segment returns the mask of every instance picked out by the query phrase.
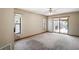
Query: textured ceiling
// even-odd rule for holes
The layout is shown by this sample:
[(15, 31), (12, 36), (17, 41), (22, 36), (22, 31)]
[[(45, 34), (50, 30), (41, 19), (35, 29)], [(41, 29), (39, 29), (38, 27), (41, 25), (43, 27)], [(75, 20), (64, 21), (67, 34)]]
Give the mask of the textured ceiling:
[[(52, 15), (65, 13), (72, 12), (74, 12), (79, 11), (79, 8), (52, 8)], [(48, 16), (49, 14), (49, 8), (19, 8), (21, 9), (29, 11), (35, 13)]]

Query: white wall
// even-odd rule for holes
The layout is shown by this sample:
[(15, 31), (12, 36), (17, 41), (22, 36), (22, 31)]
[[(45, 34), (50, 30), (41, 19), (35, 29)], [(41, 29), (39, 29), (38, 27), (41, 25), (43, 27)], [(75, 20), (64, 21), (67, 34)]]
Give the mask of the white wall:
[(69, 16), (69, 34), (71, 35), (75, 35), (79, 36), (79, 12), (75, 12), (71, 13), (68, 13), (56, 15), (49, 17), (48, 17), (50, 21), (50, 19), (51, 17), (53, 21), (53, 17), (58, 17)]
[(45, 28), (47, 27), (44, 27), (43, 23), (43, 19), (45, 23), (46, 21), (46, 17), (42, 15), (35, 14), (30, 12), (18, 9), (15, 9), (15, 14), (21, 14), (22, 16), (22, 20), (21, 24), (22, 22), (21, 29), (21, 35), (20, 36), (21, 38), (24, 37), (36, 34), (43, 32), (47, 31), (46, 30)]
[(13, 44), (14, 36), (13, 32), (14, 22), (14, 18), (13, 20), (14, 16), (13, 18), (14, 14), (14, 9), (10, 8), (12, 9), (8, 8), (0, 8), (0, 48), (1, 48), (7, 45), (7, 44), (11, 44), (9, 43)]

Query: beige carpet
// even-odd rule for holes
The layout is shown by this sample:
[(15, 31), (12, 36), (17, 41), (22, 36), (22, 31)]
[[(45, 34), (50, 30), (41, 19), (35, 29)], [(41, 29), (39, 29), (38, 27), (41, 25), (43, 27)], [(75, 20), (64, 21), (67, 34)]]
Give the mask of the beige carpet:
[(50, 33), (45, 33), (43, 34), (37, 35), (32, 37), (20, 40), (15, 42), (14, 49), (17, 50), (78, 50), (79, 48), (79, 37), (76, 37), (62, 34)]

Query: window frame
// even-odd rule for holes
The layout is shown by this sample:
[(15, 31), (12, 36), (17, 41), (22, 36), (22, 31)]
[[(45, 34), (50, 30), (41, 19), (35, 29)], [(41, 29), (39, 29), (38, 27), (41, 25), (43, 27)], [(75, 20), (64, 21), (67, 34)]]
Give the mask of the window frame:
[[(53, 20), (53, 32), (58, 33), (60, 32), (60, 25), (59, 22), (60, 24), (59, 20)], [(59, 27), (59, 32), (55, 32), (54, 29), (54, 21), (58, 21)]]
[[(52, 19), (57, 18), (59, 19), (57, 20), (53, 20), (53, 32), (56, 33), (65, 34), (69, 34), (69, 16), (65, 16), (67, 17), (55, 17)], [(68, 25), (67, 23), (68, 32), (66, 33), (61, 33), (60, 30), (60, 21), (67, 21)], [(54, 21), (59, 21), (59, 32), (55, 32), (54, 29)], [(61, 20), (61, 18), (68, 18), (65, 20)]]
[[(15, 23), (15, 34), (21, 34), (21, 23), (22, 17), (20, 17), (20, 23)], [(20, 29), (18, 33), (16, 33), (16, 25), (20, 25)], [(15, 16), (17, 15), (16, 13)], [(19, 15), (21, 15), (20, 13)]]

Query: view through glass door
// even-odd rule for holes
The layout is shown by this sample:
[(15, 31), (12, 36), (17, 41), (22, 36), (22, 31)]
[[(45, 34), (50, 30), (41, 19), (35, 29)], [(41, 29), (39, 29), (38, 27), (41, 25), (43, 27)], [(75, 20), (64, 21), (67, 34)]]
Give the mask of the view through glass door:
[(53, 23), (53, 29), (54, 27), (53, 31), (59, 33), (63, 33), (68, 34), (68, 18), (66, 17), (64, 18), (54, 18)]

